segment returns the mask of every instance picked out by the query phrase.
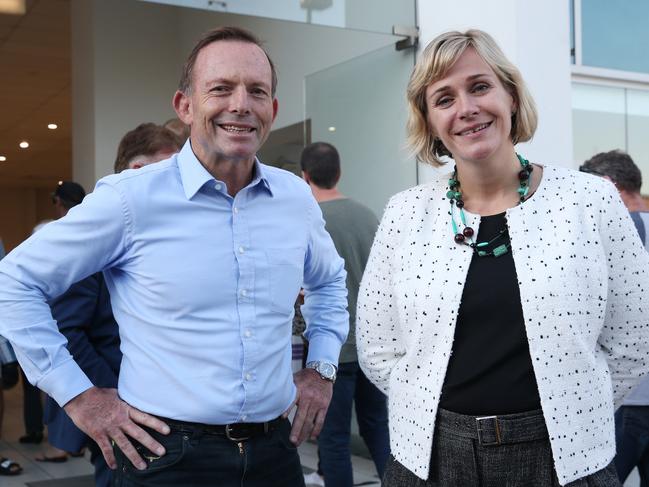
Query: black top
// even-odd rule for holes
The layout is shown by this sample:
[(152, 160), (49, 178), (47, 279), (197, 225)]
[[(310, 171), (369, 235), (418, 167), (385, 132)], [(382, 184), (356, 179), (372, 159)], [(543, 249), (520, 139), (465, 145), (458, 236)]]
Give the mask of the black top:
[[(516, 413), (541, 408), (525, 330), (519, 288), (512, 252), (499, 256), (478, 257), (475, 253), (469, 268), (458, 315), (452, 352), (447, 371), (440, 401), (441, 408), (462, 414), (475, 415), (492, 415)], [(489, 241), (505, 229), (505, 234), (486, 248), (490, 249), (510, 240), (506, 226), (505, 212), (497, 215), (481, 217), (478, 242)]]

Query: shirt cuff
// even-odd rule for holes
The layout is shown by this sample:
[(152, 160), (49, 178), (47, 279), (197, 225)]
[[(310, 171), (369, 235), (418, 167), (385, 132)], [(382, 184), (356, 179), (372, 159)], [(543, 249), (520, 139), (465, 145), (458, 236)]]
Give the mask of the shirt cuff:
[(340, 354), (341, 344), (338, 338), (320, 335), (314, 337), (309, 341), (309, 345), (307, 358), (307, 362), (320, 361), (327, 362), (337, 366)]
[(48, 373), (48, 374), (39, 380), (37, 386), (49, 395), (62, 407), (75, 397), (94, 386), (92, 383), (74, 360), (68, 360)]

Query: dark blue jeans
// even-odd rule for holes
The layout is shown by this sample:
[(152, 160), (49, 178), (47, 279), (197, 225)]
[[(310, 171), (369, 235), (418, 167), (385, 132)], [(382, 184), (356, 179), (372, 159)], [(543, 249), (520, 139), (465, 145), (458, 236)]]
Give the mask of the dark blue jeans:
[(641, 487), (649, 487), (649, 406), (622, 406), (617, 410), (615, 417), (617, 453), (615, 459), (615, 463), (618, 475), (623, 483), (637, 465), (641, 480)]
[(390, 453), (386, 397), (364, 375), (357, 362), (339, 364), (332, 400), (328, 410), (323, 429), (318, 439), (320, 465), (327, 487), (353, 487), (353, 474), (350, 449), (352, 406), (354, 401), (360, 434), (367, 446), (381, 478)]
[(290, 424), (289, 420), (283, 420), (278, 428), (266, 435), (260, 435), (238, 443), (227, 439), (224, 435), (209, 434), (197, 427), (179, 427), (173, 426), (170, 434), (165, 436), (150, 430), (147, 431), (166, 448), (167, 452), (163, 457), (157, 457), (139, 444), (135, 446), (148, 464), (147, 469), (142, 471), (136, 469), (117, 447), (114, 448), (117, 461), (117, 469), (114, 473), (114, 487), (289, 487), (304, 487), (304, 480), (299, 457), (296, 448), (289, 440)]

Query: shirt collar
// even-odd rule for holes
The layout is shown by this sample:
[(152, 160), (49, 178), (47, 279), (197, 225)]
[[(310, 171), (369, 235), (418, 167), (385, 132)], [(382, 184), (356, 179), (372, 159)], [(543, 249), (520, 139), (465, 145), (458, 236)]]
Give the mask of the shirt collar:
[[(215, 180), (213, 176), (209, 173), (196, 157), (191, 147), (190, 139), (188, 139), (177, 156), (178, 164), (183, 188), (187, 199), (192, 199), (205, 183)], [(270, 183), (267, 177), (267, 171), (257, 158), (255, 158), (253, 170), (254, 177), (248, 187), (252, 187), (261, 184), (273, 197), (273, 194)]]

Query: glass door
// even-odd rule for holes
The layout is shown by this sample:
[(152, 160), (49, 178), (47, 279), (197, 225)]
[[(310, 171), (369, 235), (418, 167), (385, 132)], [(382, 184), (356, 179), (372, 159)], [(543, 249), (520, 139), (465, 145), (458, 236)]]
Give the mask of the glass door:
[(407, 115), (405, 94), (408, 79), (414, 63), (414, 49), (396, 51), (393, 44), (308, 75), (305, 80), (305, 111), (306, 143), (324, 141), (333, 144), (340, 152), (342, 168), (340, 188), (343, 193), (367, 205), (380, 217), (390, 196), (399, 191), (417, 184), (417, 166), (415, 160), (409, 157), (405, 148), (405, 127)]

